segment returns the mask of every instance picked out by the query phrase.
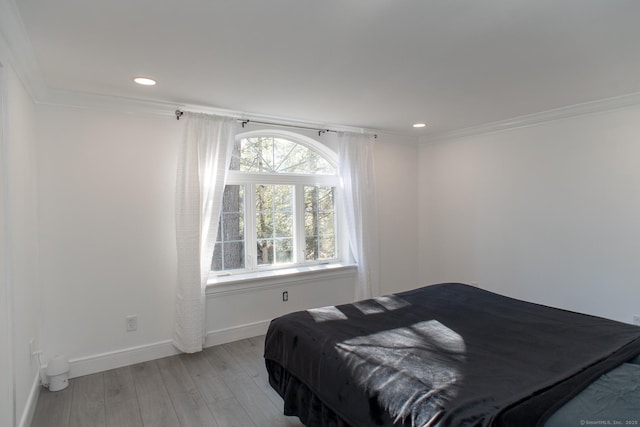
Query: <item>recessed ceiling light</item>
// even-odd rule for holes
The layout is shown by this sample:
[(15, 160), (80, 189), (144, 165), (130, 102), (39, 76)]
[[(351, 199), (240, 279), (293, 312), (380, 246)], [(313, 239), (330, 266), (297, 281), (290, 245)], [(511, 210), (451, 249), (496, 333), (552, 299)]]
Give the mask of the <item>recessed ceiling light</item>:
[(417, 123), (413, 124), (413, 127), (416, 128), (421, 128), (426, 127), (426, 124), (424, 123)]
[(136, 77), (133, 79), (135, 83), (146, 86), (152, 86), (156, 85), (156, 81), (150, 78), (144, 77)]

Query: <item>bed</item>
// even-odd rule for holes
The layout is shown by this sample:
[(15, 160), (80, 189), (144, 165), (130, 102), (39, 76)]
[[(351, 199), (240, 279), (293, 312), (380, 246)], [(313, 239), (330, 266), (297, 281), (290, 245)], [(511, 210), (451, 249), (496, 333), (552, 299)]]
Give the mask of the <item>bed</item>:
[(271, 386), (284, 398), (284, 414), (298, 416), (305, 425), (329, 427), (410, 426), (530, 426), (562, 426), (575, 416), (585, 424), (608, 413), (587, 414), (584, 408), (595, 409), (589, 402), (571, 406), (582, 393), (601, 393), (593, 387), (610, 377), (633, 391), (621, 400), (616, 392), (608, 409), (618, 417), (607, 421), (619, 421), (624, 425), (637, 425), (640, 411), (640, 364), (636, 358), (640, 353), (640, 327), (601, 318), (521, 301), (464, 284), (437, 284), (405, 292), (339, 306), (325, 307), (288, 314), (272, 321), (265, 340), (265, 360)]

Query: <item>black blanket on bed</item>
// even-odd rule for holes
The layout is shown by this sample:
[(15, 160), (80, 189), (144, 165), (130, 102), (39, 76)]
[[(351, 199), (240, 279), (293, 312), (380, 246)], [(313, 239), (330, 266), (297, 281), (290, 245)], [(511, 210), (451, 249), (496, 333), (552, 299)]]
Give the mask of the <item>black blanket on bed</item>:
[(602, 374), (640, 353), (640, 327), (521, 301), (462, 284), (443, 284), (345, 305), (297, 312), (272, 320), (266, 337), (265, 354), (271, 385), (285, 398), (285, 414), (299, 416), (307, 425), (396, 426), (540, 426), (555, 410)]

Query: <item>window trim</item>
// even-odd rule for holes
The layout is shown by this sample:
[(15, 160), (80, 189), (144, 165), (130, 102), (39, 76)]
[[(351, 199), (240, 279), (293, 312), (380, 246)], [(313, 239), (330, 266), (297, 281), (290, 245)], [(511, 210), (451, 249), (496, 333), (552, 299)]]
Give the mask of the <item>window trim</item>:
[[(336, 246), (337, 258), (329, 260), (307, 261), (275, 265), (264, 265), (249, 269), (227, 270), (220, 271), (210, 270), (206, 286), (218, 286), (227, 283), (254, 281), (290, 275), (295, 276), (317, 272), (321, 273), (331, 267), (348, 267), (352, 266), (348, 248), (348, 242), (345, 230), (345, 220), (341, 203), (339, 180), (337, 169), (338, 160), (336, 152), (321, 142), (303, 135), (284, 130), (270, 129), (248, 131), (236, 135), (236, 141), (257, 136), (280, 138), (294, 142), (316, 152), (329, 162), (337, 171), (334, 175), (317, 174), (313, 175), (294, 173), (271, 173), (228, 170), (225, 185), (245, 185), (245, 195), (256, 185), (262, 184), (271, 185), (294, 185), (294, 191), (301, 191), (304, 186), (327, 186), (335, 188), (334, 206), (336, 219)], [(299, 204), (304, 202), (302, 197), (294, 198), (294, 217), (296, 221), (294, 235), (299, 234), (300, 229), (304, 230), (304, 216), (296, 213), (304, 211), (304, 207)], [(246, 203), (244, 209), (245, 221), (248, 219)], [(300, 259), (299, 252), (296, 258)]]
[(358, 265), (350, 263), (332, 263), (330, 264), (314, 265), (275, 269), (257, 272), (238, 273), (237, 275), (210, 277), (207, 282), (206, 295), (221, 295), (247, 292), (258, 288), (262, 289), (294, 284), (299, 284), (309, 281), (316, 281), (321, 278), (334, 277), (340, 277), (355, 274)]

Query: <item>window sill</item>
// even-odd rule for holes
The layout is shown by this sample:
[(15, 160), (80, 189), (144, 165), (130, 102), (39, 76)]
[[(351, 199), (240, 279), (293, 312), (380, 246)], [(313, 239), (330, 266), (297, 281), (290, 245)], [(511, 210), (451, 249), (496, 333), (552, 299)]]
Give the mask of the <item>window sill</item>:
[(358, 265), (337, 263), (333, 264), (318, 265), (256, 272), (210, 278), (207, 283), (206, 296), (218, 296), (239, 293), (244, 293), (256, 289), (263, 289), (276, 287), (280, 287), (284, 285), (317, 280), (319, 279), (334, 278), (342, 276), (355, 275)]

